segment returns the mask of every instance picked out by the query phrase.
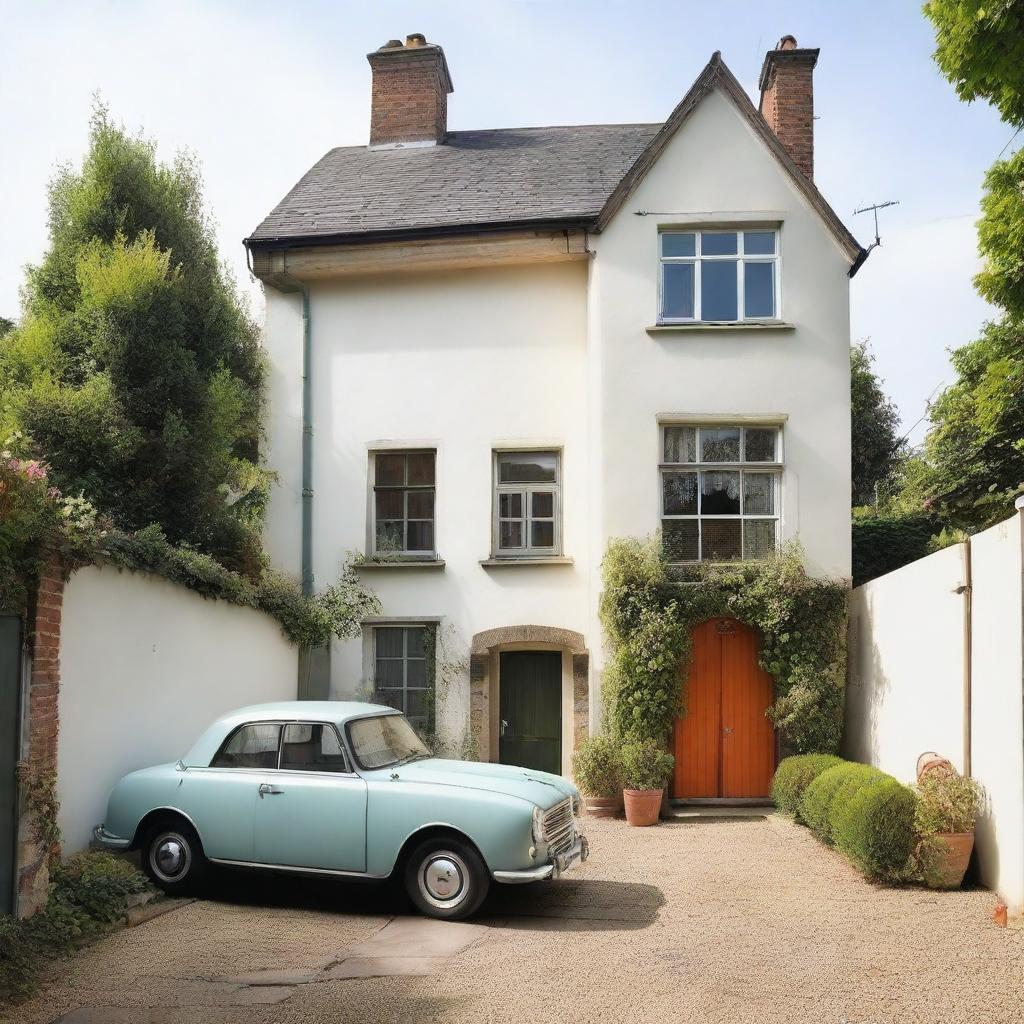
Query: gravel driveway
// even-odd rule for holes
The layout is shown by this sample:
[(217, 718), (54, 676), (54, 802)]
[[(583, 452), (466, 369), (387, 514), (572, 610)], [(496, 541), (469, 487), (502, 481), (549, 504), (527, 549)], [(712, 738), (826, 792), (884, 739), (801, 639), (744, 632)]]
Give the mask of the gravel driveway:
[(14, 1012), (18, 1024), (128, 1024), (288, 1024), (292, 1022), (590, 1022), (642, 1021), (803, 1022), (1015, 1022), (1024, 1020), (1024, 930), (996, 928), (990, 921), (995, 896), (982, 890), (939, 894), (916, 888), (884, 889), (865, 883), (839, 856), (817, 844), (805, 830), (775, 816), (764, 819), (671, 822), (652, 829), (628, 829), (623, 822), (588, 821), (593, 858), (576, 873), (552, 885), (498, 891), (471, 925), (444, 925), (409, 916), (376, 887), (227, 876), (219, 900), (194, 902), (136, 928), (116, 933), (60, 966), (44, 992)]

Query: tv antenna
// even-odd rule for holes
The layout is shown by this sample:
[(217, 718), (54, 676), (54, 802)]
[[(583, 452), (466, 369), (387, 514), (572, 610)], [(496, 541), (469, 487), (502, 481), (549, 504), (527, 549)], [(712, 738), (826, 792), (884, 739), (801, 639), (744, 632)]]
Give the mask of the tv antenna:
[(873, 212), (874, 217), (875, 237), (874, 241), (865, 252), (865, 255), (874, 248), (880, 246), (881, 242), (879, 234), (878, 215), (879, 210), (894, 206), (899, 205), (899, 201), (886, 201), (880, 203), (868, 205), (854, 210), (852, 215), (856, 215), (868, 212)]

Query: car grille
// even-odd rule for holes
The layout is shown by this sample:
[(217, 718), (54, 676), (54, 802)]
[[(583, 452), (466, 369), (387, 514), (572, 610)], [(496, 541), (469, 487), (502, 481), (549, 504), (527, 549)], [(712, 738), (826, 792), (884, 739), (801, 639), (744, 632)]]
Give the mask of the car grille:
[(575, 840), (575, 827), (571, 799), (567, 799), (546, 811), (541, 819), (542, 829), (542, 837), (548, 848), (549, 855), (553, 856), (566, 852), (572, 848)]

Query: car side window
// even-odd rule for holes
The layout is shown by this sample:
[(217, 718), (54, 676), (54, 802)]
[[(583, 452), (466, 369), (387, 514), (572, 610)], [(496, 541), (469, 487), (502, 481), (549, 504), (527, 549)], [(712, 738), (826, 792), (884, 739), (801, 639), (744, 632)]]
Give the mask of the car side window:
[(347, 758), (333, 726), (325, 723), (295, 723), (285, 725), (280, 766), (282, 770), (346, 773), (350, 771)]
[(281, 728), (279, 724), (255, 723), (242, 726), (229, 737), (211, 763), (211, 767), (237, 768), (276, 769), (278, 765), (278, 750)]

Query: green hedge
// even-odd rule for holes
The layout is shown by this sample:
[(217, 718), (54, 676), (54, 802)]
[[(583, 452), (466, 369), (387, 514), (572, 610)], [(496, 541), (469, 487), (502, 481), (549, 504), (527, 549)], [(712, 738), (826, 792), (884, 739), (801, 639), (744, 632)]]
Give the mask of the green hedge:
[(777, 808), (799, 819), (798, 805), (805, 789), (819, 775), (835, 765), (842, 763), (842, 759), (836, 756), (827, 754), (804, 754), (785, 758), (778, 765), (772, 783), (771, 796)]
[(885, 773), (871, 766), (847, 761), (841, 761), (822, 772), (807, 785), (797, 804), (798, 816), (823, 842), (834, 845), (870, 878), (891, 881), (903, 878), (917, 839), (914, 823), (916, 800), (913, 791)]
[(852, 522), (852, 553), (853, 585), (857, 586), (899, 568), (928, 554), (931, 537), (941, 527), (936, 516), (920, 513), (911, 515), (870, 515), (856, 516)]

